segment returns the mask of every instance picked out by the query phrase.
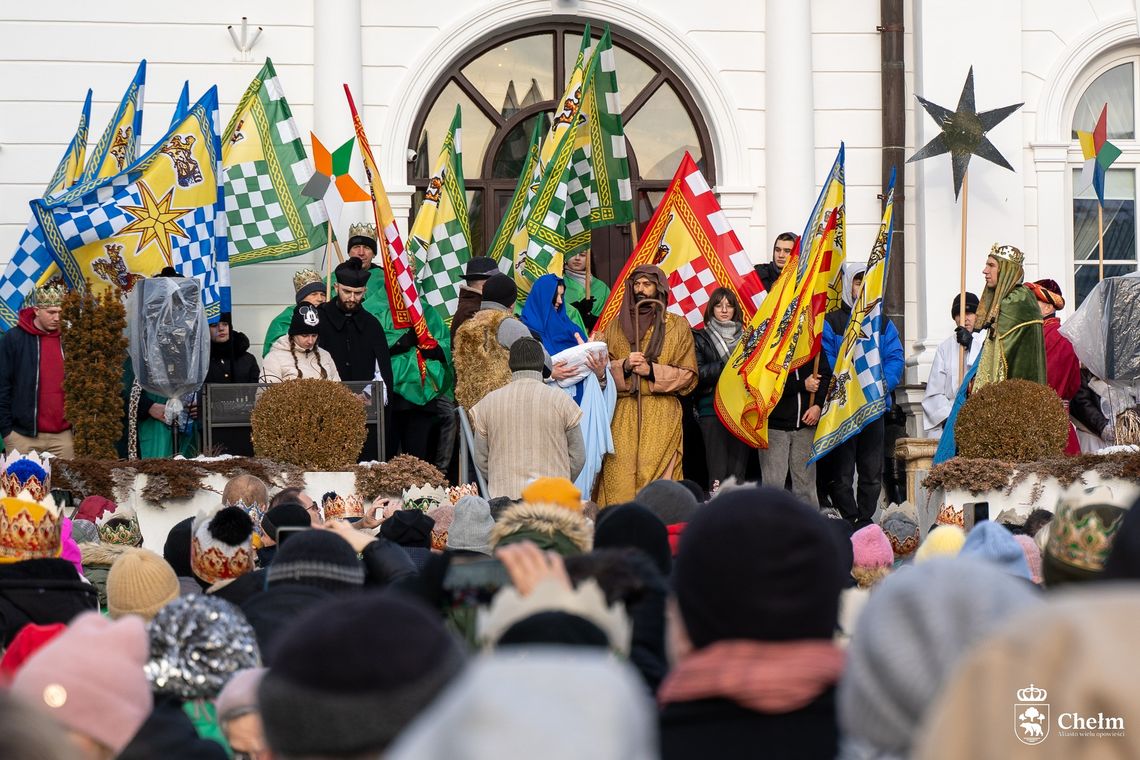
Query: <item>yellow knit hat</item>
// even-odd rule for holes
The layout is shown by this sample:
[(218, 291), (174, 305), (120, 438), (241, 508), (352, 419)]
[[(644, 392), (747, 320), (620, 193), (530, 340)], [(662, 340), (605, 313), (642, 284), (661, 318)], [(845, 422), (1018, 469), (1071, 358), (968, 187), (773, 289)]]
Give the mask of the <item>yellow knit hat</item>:
[(958, 554), (965, 542), (966, 535), (963, 529), (955, 525), (939, 525), (927, 535), (926, 539), (915, 553), (915, 562), (920, 563), (938, 556), (954, 557)]
[(174, 570), (162, 557), (151, 551), (142, 548), (128, 550), (113, 563), (106, 580), (108, 611), (111, 618), (117, 619), (129, 614), (137, 615), (149, 621), (167, 604), (179, 596), (180, 588), (178, 579)]
[(560, 477), (545, 477), (534, 480), (521, 491), (521, 499), (524, 503), (533, 504), (553, 504), (577, 512), (581, 511), (581, 492), (571, 481)]

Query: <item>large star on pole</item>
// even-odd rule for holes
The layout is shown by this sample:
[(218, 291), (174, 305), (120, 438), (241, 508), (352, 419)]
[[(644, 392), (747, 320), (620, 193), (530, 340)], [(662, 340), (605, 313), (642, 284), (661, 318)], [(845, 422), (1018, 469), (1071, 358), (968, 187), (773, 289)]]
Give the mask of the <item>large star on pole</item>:
[(957, 107), (953, 112), (916, 95), (919, 101), (940, 127), (942, 132), (911, 157), (909, 163), (950, 152), (952, 159), (955, 198), (958, 198), (971, 156), (976, 155), (1012, 171), (1012, 167), (988, 139), (985, 134), (1024, 104), (1020, 103), (980, 113), (976, 113), (975, 106), (973, 71), (970, 67)]
[(120, 229), (118, 235), (130, 233), (140, 234), (141, 238), (138, 248), (139, 252), (152, 242), (156, 242), (168, 266), (173, 266), (172, 255), (172, 235), (187, 238), (187, 234), (176, 220), (194, 209), (171, 208), (173, 192), (173, 188), (164, 196), (157, 200), (147, 184), (140, 180), (138, 184), (142, 206), (122, 206), (123, 210), (136, 218)]

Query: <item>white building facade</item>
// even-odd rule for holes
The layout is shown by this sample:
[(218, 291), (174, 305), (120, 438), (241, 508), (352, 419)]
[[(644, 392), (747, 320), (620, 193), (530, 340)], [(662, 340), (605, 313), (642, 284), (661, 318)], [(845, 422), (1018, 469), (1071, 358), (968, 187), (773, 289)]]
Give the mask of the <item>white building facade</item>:
[[(327, 145), (338, 145), (353, 134), (341, 84), (354, 90), (397, 216), (406, 221), (414, 205), (418, 167), (435, 149), (433, 110), (464, 106), (464, 150), (474, 225), (488, 244), (504, 188), (514, 189), (508, 146), (529, 112), (559, 97), (565, 57), (588, 20), (597, 34), (608, 23), (623, 54), (618, 70), (624, 104), (642, 112), (627, 117), (627, 133), (640, 176), (639, 216), (646, 219), (684, 149), (693, 152), (714, 183), (726, 214), (755, 262), (767, 261), (775, 234), (800, 230), (841, 141), (846, 143), (848, 256), (865, 261), (879, 223), (882, 186), (881, 4), (868, 0), (447, 0), (425, 5), (387, 0), (271, 0), (162, 4), (131, 0), (108, 3), (55, 0), (50, 3), (3, 3), (0, 14), (0, 260), (9, 257), (29, 216), (28, 201), (38, 196), (71, 136), (86, 88), (95, 88), (91, 133), (96, 140), (141, 57), (148, 60), (142, 148), (150, 147), (167, 124), (183, 80), (190, 79), (192, 98), (216, 83), (225, 120), (265, 57), (272, 58), (302, 134), (314, 130)], [(1082, 156), (1072, 129), (1090, 130), (1104, 102), (1110, 102), (1109, 137), (1124, 153), (1109, 173), (1105, 206), (1107, 275), (1136, 270), (1136, 115), (1140, 77), (1140, 34), (1135, 0), (1027, 0), (1007, 2), (904, 0), (906, 155), (938, 134), (938, 127), (915, 102), (914, 93), (953, 109), (970, 66), (974, 68), (978, 110), (1025, 102), (988, 136), (1014, 168), (1013, 173), (976, 158), (970, 163), (967, 286), (979, 293), (985, 255), (994, 242), (1012, 243), (1027, 252), (1026, 278), (1052, 277), (1073, 303), (1096, 282), (1095, 200), (1073, 197)], [(950, 332), (949, 302), (958, 289), (962, 212), (953, 195), (949, 157), (939, 157), (905, 168), (904, 335), (910, 385), (924, 381), (935, 348)], [(292, 300), (291, 274), (323, 259), (315, 254), (233, 270), (234, 326), (249, 336), (257, 354), (268, 321)], [(248, 53), (237, 50), (226, 28), (244, 18), (264, 31)], [(363, 218), (365, 209), (348, 207), (345, 222)]]

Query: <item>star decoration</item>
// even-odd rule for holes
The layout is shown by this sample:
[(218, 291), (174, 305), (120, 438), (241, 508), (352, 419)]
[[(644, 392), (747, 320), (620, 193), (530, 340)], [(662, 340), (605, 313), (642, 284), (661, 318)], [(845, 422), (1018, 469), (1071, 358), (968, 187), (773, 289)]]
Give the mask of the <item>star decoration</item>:
[(941, 128), (942, 132), (911, 157), (909, 163), (950, 152), (952, 159), (955, 199), (959, 196), (962, 184), (971, 156), (976, 155), (1012, 171), (1012, 167), (988, 139), (985, 134), (1024, 104), (1020, 103), (980, 113), (976, 113), (975, 106), (973, 70), (971, 66), (955, 112), (915, 95), (918, 100)]
[(156, 200), (154, 195), (145, 182), (140, 180), (138, 184), (142, 206), (123, 206), (122, 209), (136, 218), (119, 230), (118, 234), (135, 233), (142, 236), (137, 250), (140, 251), (152, 242), (157, 243), (168, 266), (173, 266), (171, 235), (186, 238), (187, 234), (176, 220), (194, 209), (185, 209), (171, 208), (173, 188), (160, 200)]
[(1101, 206), (1104, 206), (1104, 191), (1105, 173), (1111, 165), (1121, 154), (1120, 149), (1107, 140), (1107, 102), (1103, 108), (1092, 132), (1077, 131), (1085, 161), (1079, 183), (1081, 187), (1078, 192), (1092, 185)]

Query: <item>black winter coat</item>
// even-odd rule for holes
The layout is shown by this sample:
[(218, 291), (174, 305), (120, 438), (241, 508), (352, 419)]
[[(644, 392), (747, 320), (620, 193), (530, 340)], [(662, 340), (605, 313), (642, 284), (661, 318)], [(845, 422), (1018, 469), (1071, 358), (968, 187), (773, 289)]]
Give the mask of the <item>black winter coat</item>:
[(331, 354), (341, 379), (345, 381), (370, 381), (374, 379), (377, 363), (391, 399), (394, 392), (393, 375), (387, 341), (382, 326), (376, 318), (362, 308), (350, 313), (342, 312), (335, 298), (319, 307), (321, 316), (317, 344)]
[(834, 760), (838, 751), (838, 733), (834, 687), (803, 708), (790, 713), (776, 714), (757, 713), (726, 699), (707, 699), (666, 705), (659, 716), (661, 760), (688, 760), (692, 758), (761, 758), (765, 760)]
[(309, 609), (333, 597), (333, 593), (329, 590), (298, 583), (278, 583), (244, 601), (241, 605), (242, 612), (254, 629), (265, 664), (271, 665), (273, 648), (281, 633), (287, 630), (289, 623)]
[(37, 436), (38, 391), (40, 360), (40, 338), (16, 326), (0, 337), (0, 435), (6, 436), (13, 431), (31, 438)]
[(763, 283), (765, 291), (770, 292), (776, 280), (781, 272), (781, 270), (777, 269), (773, 261), (767, 263), (756, 265), (755, 270)]
[[(770, 428), (783, 431), (797, 430), (803, 427), (802, 417), (811, 405), (811, 395), (804, 386), (804, 382), (811, 376), (815, 358), (788, 375), (782, 395), (770, 414), (768, 422)], [(819, 352), (819, 366), (820, 384), (819, 389), (815, 394), (815, 403), (822, 408), (832, 374), (830, 366), (822, 347)]]
[(714, 338), (709, 335), (707, 327), (693, 331), (694, 344), (698, 371), (698, 383), (691, 396), (698, 415), (707, 416), (715, 414), (712, 408), (712, 401), (718, 381), (726, 363), (720, 356), (714, 343)]
[(223, 344), (211, 342), (209, 370), (205, 382), (210, 383), (255, 383), (259, 381), (260, 371), (256, 358), (249, 352), (250, 342), (247, 336), (240, 332), (231, 331), (229, 340)]
[(1092, 376), (1088, 369), (1081, 368), (1081, 384), (1078, 390), (1070, 402), (1069, 412), (1072, 417), (1098, 436), (1102, 434), (1109, 421), (1101, 411), (1101, 398), (1089, 385)]
[(224, 748), (216, 741), (200, 738), (192, 722), (183, 710), (179, 701), (168, 697), (156, 697), (153, 710), (126, 748), (117, 756), (118, 760), (152, 760), (157, 757), (166, 760), (226, 760), (227, 754)]
[(98, 611), (98, 594), (95, 587), (81, 579), (74, 565), (68, 560), (52, 558), (28, 560), (0, 566), (0, 644), (6, 648), (18, 632), (28, 623), (44, 625), (54, 623), (68, 623), (78, 614), (88, 611)]

